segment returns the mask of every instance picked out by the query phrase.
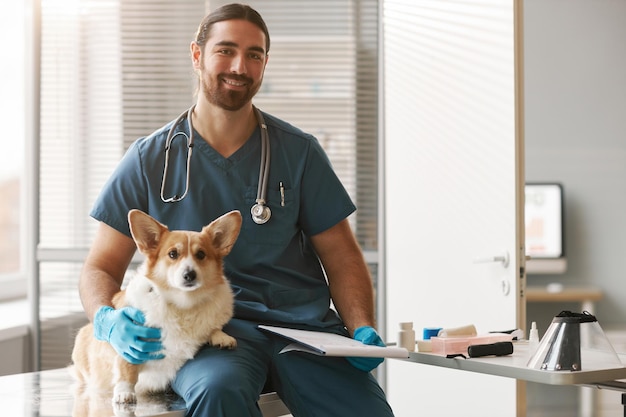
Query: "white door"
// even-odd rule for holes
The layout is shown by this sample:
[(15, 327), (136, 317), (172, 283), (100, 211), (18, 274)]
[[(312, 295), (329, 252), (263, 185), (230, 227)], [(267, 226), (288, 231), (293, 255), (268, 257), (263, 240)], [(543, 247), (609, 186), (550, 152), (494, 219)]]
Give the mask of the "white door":
[[(520, 107), (522, 98), (516, 94), (520, 49), (516, 44), (515, 24), (519, 5), (513, 0), (469, 0), (450, 2), (438, 0), (385, 0), (384, 5), (384, 89), (385, 93), (384, 192), (386, 311), (387, 340), (395, 340), (399, 322), (412, 321), (419, 337), (424, 327), (455, 327), (474, 323), (479, 333), (524, 327), (522, 236), (523, 161)], [(523, 383), (518, 387), (515, 380), (392, 360), (388, 360), (386, 379), (388, 396), (397, 417), (458, 415), (482, 417), (524, 415)]]

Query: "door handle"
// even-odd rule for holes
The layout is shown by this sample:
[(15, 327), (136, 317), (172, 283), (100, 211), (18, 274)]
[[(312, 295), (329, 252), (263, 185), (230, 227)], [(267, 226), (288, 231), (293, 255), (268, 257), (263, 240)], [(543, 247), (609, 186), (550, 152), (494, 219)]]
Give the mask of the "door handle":
[(474, 263), (487, 263), (500, 262), (504, 268), (507, 268), (509, 264), (510, 260), (510, 258), (509, 253), (505, 251), (502, 254), (493, 256), (485, 257), (479, 257), (474, 259)]
[[(473, 263), (492, 263), (497, 262), (501, 263), (504, 268), (508, 267), (510, 260), (510, 256), (507, 250), (499, 255), (492, 256), (475, 258)], [(504, 279), (501, 282), (501, 290), (503, 295), (506, 296), (510, 293), (511, 286), (508, 280)]]

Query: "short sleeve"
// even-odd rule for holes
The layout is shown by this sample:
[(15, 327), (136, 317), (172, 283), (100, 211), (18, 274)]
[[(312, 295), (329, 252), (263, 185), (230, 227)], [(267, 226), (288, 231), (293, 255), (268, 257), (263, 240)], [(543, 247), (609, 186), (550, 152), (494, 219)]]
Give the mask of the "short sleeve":
[(327, 155), (317, 140), (313, 138), (311, 139), (301, 186), (301, 212), (300, 217), (301, 225), (306, 234), (311, 236), (322, 232), (330, 228), (346, 218), (355, 211), (356, 207), (342, 183), (336, 174)]
[(130, 237), (130, 232), (127, 219), (127, 215), (130, 210), (136, 208), (147, 212), (147, 189), (143, 174), (138, 142), (131, 145), (118, 165), (103, 187), (92, 208), (90, 215), (95, 219), (105, 223), (124, 234)]

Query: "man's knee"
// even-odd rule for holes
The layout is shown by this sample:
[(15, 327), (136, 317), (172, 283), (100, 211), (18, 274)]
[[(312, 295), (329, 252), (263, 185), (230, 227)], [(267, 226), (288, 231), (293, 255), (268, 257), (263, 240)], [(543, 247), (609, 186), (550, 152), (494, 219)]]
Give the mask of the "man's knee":
[(260, 414), (257, 404), (257, 395), (253, 390), (247, 389), (236, 381), (228, 378), (220, 378), (213, 375), (203, 375), (195, 378), (193, 382), (185, 387), (184, 391), (179, 393), (184, 399), (187, 405), (188, 410), (194, 410), (193, 415), (248, 415), (252, 416)]
[(239, 398), (241, 399), (250, 394), (246, 394), (246, 389), (241, 385), (241, 381), (238, 382), (235, 377), (221, 376), (208, 373), (203, 375), (198, 375), (189, 385), (186, 390), (189, 395), (194, 396), (199, 396), (206, 395), (214, 397), (233, 399)]

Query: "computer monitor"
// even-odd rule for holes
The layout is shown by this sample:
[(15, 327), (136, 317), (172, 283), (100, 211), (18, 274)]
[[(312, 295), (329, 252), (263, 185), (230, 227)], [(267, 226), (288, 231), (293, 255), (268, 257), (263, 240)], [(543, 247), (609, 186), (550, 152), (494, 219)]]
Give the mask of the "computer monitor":
[(530, 257), (526, 263), (526, 270), (528, 274), (560, 274), (565, 272), (567, 268), (567, 262), (565, 250), (565, 236), (564, 201), (563, 188), (560, 183), (526, 183), (525, 188), (525, 239), (526, 255)]

